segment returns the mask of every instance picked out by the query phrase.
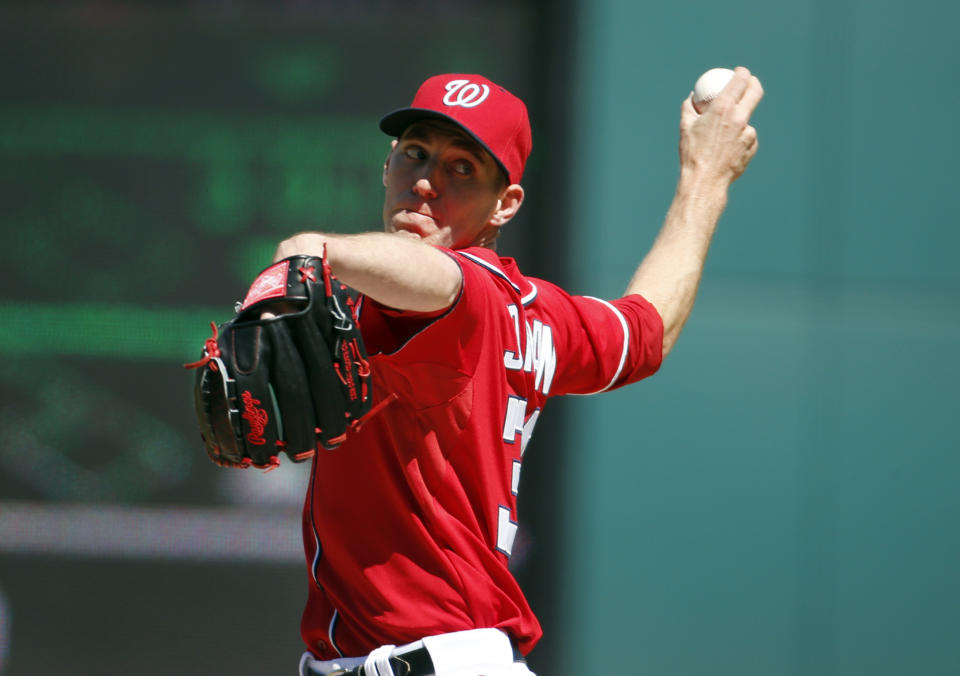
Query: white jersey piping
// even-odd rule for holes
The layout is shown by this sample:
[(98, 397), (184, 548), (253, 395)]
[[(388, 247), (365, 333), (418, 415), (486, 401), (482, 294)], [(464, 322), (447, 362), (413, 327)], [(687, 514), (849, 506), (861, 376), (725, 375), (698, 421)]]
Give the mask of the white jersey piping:
[(328, 637), (330, 645), (337, 653), (340, 657), (344, 657), (343, 653), (336, 644), (334, 637), (335, 626), (339, 615), (338, 611), (335, 607), (328, 628)]
[(613, 312), (620, 322), (623, 332), (623, 344), (621, 358), (616, 372), (608, 384), (603, 388), (594, 392), (584, 394), (597, 394), (609, 390), (616, 382), (620, 376), (626, 361), (628, 355), (630, 334), (628, 325), (625, 318), (617, 308), (607, 301), (602, 299), (590, 296), (583, 296), (586, 298), (597, 301), (608, 307)]
[(526, 295), (521, 298), (521, 304), (525, 306), (532, 302), (536, 298), (538, 291), (536, 286), (531, 282), (527, 279), (531, 286), (531, 291)]
[(456, 251), (457, 254), (467, 258), (496, 274), (506, 281), (519, 293), (521, 290), (500, 268), (472, 254), (461, 251)]
[[(520, 287), (510, 279), (502, 269), (472, 254), (461, 251), (456, 251), (457, 254), (467, 258), (479, 265), (492, 272), (506, 281), (519, 293), (521, 293)], [(531, 290), (521, 298), (521, 304), (526, 306), (536, 298), (538, 291), (536, 285), (527, 280), (531, 287)]]

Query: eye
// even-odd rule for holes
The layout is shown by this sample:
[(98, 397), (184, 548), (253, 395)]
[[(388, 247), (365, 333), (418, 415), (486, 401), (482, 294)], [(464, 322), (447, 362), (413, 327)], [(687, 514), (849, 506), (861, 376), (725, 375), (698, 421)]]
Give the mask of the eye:
[(413, 160), (422, 160), (426, 158), (427, 154), (424, 148), (415, 144), (411, 144), (406, 146), (403, 150), (404, 155)]
[(458, 159), (451, 163), (453, 172), (461, 176), (472, 176), (475, 172), (475, 167), (469, 160), (463, 159)]

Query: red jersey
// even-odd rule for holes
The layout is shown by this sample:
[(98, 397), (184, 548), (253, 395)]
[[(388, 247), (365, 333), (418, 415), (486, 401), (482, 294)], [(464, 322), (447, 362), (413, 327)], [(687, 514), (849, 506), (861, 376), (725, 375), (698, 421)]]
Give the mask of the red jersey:
[(463, 283), (458, 299), (446, 311), (430, 314), (393, 311), (367, 299), (360, 302), (359, 318), (373, 373), (374, 403), (396, 393), (397, 398), (373, 416), (338, 449), (316, 454), (304, 510), (303, 529), (310, 580), (301, 636), (319, 659), (363, 655), (382, 644), (404, 644), (432, 634), (495, 626), (510, 635), (525, 654), (539, 641), (542, 629), (507, 566), (517, 527), (517, 494), (524, 451), (548, 396), (599, 392), (634, 382), (657, 371), (661, 361), (663, 323), (654, 307), (637, 294), (612, 301), (570, 295), (549, 282), (522, 276), (514, 261), (481, 247), (447, 252), (462, 267)]

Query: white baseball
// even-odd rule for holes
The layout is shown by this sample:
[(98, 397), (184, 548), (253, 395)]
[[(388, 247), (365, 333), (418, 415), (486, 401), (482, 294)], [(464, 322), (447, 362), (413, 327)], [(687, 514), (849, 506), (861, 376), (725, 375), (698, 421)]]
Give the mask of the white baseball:
[(703, 113), (707, 108), (710, 102), (719, 95), (722, 90), (734, 75), (734, 71), (727, 68), (714, 68), (703, 73), (695, 83), (692, 103), (695, 109), (699, 113)]

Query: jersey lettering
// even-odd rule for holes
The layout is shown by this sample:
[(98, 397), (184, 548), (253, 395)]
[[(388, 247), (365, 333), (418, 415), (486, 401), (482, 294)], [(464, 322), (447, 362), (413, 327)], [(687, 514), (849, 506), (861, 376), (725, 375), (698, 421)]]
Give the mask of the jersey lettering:
[(532, 341), (529, 336), (530, 328), (528, 324), (528, 348), (524, 366), (524, 370), (528, 372), (532, 370), (536, 373), (535, 388), (548, 395), (556, 367), (556, 353), (552, 338), (552, 328), (536, 319), (533, 322)]
[(526, 348), (522, 361), (520, 357), (521, 349), (519, 315), (519, 309), (515, 304), (508, 304), (507, 310), (514, 324), (517, 346), (515, 351), (507, 350), (504, 354), (504, 365), (507, 370), (521, 370), (535, 373), (535, 382), (534, 387), (545, 395), (549, 394), (551, 384), (556, 371), (557, 356), (552, 336), (552, 328), (538, 319), (525, 323)]
[(505, 351), (504, 358), (504, 364), (506, 369), (519, 371), (523, 368), (524, 359), (520, 351), (521, 340), (520, 339), (519, 312), (518, 307), (513, 304), (508, 304), (507, 310), (513, 322), (515, 333), (517, 349), (515, 352), (511, 351)]

